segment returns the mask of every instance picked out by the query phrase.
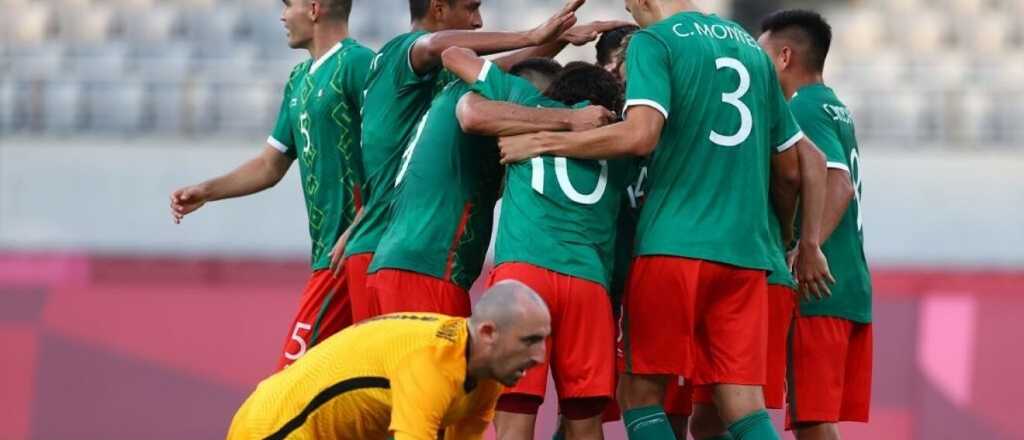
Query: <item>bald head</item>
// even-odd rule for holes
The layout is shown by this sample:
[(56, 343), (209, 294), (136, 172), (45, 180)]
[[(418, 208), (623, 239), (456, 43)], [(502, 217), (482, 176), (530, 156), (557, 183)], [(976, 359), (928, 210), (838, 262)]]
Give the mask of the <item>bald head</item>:
[(471, 321), (475, 323), (486, 321), (492, 321), (499, 327), (504, 327), (521, 320), (542, 317), (550, 321), (550, 315), (547, 307), (542, 298), (531, 288), (520, 282), (512, 280), (508, 280), (497, 283), (485, 292), (473, 308)]

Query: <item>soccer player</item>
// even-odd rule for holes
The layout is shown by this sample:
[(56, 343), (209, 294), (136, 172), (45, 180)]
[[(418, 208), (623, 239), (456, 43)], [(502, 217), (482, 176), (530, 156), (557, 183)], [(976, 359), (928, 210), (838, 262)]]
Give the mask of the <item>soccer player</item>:
[(354, 319), (359, 320), (379, 313), (366, 286), (366, 274), (378, 244), (390, 218), (390, 207), (402, 154), (413, 138), (433, 98), (453, 77), (442, 71), (441, 52), (454, 44), (489, 54), (527, 47), (532, 48), (503, 57), (501, 62), (510, 65), (529, 57), (550, 55), (552, 47), (560, 44), (556, 39), (576, 22), (574, 13), (582, 4), (584, 0), (571, 0), (546, 22), (527, 32), (471, 32), (482, 26), (479, 8), (481, 0), (410, 0), (412, 31), (396, 37), (383, 46), (374, 60), (367, 79), (362, 130), (362, 157), (369, 193), (364, 210), (336, 246), (344, 250), (343, 257), (332, 260), (332, 269), (343, 270), (349, 275)]
[[(595, 159), (650, 155), (648, 188), (638, 223), (634, 261), (627, 290), (624, 320), (626, 363), (619, 394), (630, 439), (674, 438), (661, 406), (666, 381), (681, 374), (697, 385), (712, 385), (714, 401), (732, 436), (739, 439), (778, 439), (765, 409), (761, 386), (765, 381), (767, 271), (771, 269), (773, 239), (768, 225), (770, 162), (785, 164), (787, 169), (800, 169), (799, 154), (791, 147), (807, 141), (791, 116), (770, 61), (754, 39), (733, 22), (700, 12), (689, 0), (626, 0), (627, 8), (643, 29), (632, 36), (627, 53), (627, 113), (623, 122), (581, 133), (537, 133), (501, 139), (503, 160), (512, 163), (543, 154)], [(824, 189), (799, 187), (804, 206), (801, 227), (801, 256), (796, 263), (801, 282), (820, 290), (831, 276), (818, 242)], [(795, 200), (797, 192), (783, 185), (775, 199)]]
[(448, 439), (481, 439), (493, 416), (495, 403), (503, 386), (514, 386), (523, 376), (526, 369), (543, 361), (545, 356), (544, 340), (550, 333), (550, 316), (546, 306), (536, 293), (520, 283), (510, 282), (493, 286), (475, 307), (469, 319), (436, 314), (409, 313), (384, 315), (361, 322), (326, 340), (289, 368), (279, 372), (260, 383), (234, 416), (227, 438), (232, 440), (303, 438), (369, 439), (436, 440), (441, 430)]
[[(626, 186), (629, 161), (582, 161), (551, 157), (537, 157), (530, 162), (511, 165), (507, 172), (495, 251), (495, 268), (488, 281), (490, 285), (515, 278), (536, 290), (551, 308), (553, 321), (550, 361), (528, 371), (524, 380), (500, 398), (496, 423), (499, 438), (506, 439), (533, 439), (537, 411), (544, 399), (549, 364), (555, 380), (568, 438), (601, 438), (601, 415), (614, 392), (614, 326), (608, 292), (619, 206)], [(512, 102), (527, 107), (566, 107), (584, 102), (601, 105), (608, 109), (620, 109), (623, 102), (621, 84), (612, 74), (592, 64), (578, 62), (567, 65), (543, 94), (525, 80), (508, 74), (468, 51), (453, 49), (445, 52), (447, 68), (465, 80), (474, 80), (473, 89), (488, 99)]]
[(798, 439), (840, 439), (836, 423), (840, 421), (868, 422), (872, 368), (871, 282), (863, 248), (863, 228), (860, 204), (862, 189), (859, 153), (852, 116), (847, 108), (823, 81), (823, 69), (831, 41), (831, 27), (818, 13), (800, 10), (788, 10), (772, 14), (763, 21), (760, 41), (773, 60), (794, 116), (807, 135), (824, 151), (828, 161), (827, 198), (820, 236), (824, 251), (837, 282), (826, 300), (801, 300), (790, 338), (789, 406), (786, 421), (787, 429), (794, 429)]
[[(470, 309), (469, 288), (480, 274), (491, 235), (494, 205), (499, 195), (504, 168), (499, 161), (495, 135), (523, 133), (530, 129), (568, 130), (593, 128), (611, 121), (611, 112), (596, 108), (577, 111), (522, 108), (492, 103), (470, 93), (470, 85), (460, 80), (449, 83), (434, 99), (429, 110), (419, 122), (416, 133), (405, 150), (396, 180), (389, 224), (383, 234), (368, 272), (367, 287), (380, 313), (413, 311), (441, 313), (456, 316), (468, 316)], [(582, 44), (596, 37), (601, 22), (574, 27), (561, 36), (561, 41)], [(542, 82), (549, 79), (539, 70), (516, 64), (516, 68)], [(547, 62), (526, 60), (526, 63), (550, 70)], [(500, 118), (504, 126), (491, 122)], [(517, 122), (521, 127), (508, 126)]]
[(285, 0), (282, 21), (288, 33), (288, 43), (291, 48), (308, 50), (312, 58), (295, 66), (286, 85), (276, 125), (261, 153), (230, 173), (197, 185), (181, 188), (171, 195), (172, 214), (176, 223), (208, 202), (252, 194), (276, 185), (298, 157), (312, 244), (311, 263), (312, 273), (300, 300), (299, 309), (292, 323), (278, 367), (282, 368), (304, 354), (309, 347), (352, 323), (352, 316), (346, 278), (333, 276), (328, 269), (333, 245), (352, 222), (360, 205), (363, 176), (359, 147), (363, 91), (373, 52), (348, 36), (348, 19), (351, 8), (351, 0)]

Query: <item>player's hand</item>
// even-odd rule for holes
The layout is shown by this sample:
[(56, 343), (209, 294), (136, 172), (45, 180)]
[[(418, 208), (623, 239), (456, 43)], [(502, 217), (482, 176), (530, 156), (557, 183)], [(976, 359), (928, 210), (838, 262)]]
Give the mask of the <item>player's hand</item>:
[(185, 187), (173, 192), (170, 198), (172, 215), (175, 224), (179, 224), (184, 216), (200, 208), (207, 202), (208, 196), (202, 188), (198, 185)]
[(819, 246), (800, 241), (794, 264), (794, 271), (801, 295), (807, 300), (824, 299), (832, 295), (828, 285), (835, 283), (835, 279), (830, 273), (827, 260)]
[(559, 145), (560, 134), (551, 132), (540, 132), (499, 138), (499, 145), (502, 164), (512, 164), (524, 161), (540, 155), (547, 149)]
[(604, 107), (595, 105), (586, 106), (588, 107), (573, 111), (569, 119), (570, 131), (584, 131), (594, 129), (610, 124), (616, 120), (616, 115)]
[(618, 20), (610, 20), (606, 21), (594, 21), (586, 24), (574, 26), (561, 35), (561, 39), (576, 46), (581, 46), (597, 39), (601, 33), (623, 26), (630, 25), (630, 22)]
[(567, 0), (566, 4), (557, 12), (542, 24), (528, 32), (527, 37), (533, 46), (546, 44), (554, 41), (573, 26), (576, 22), (575, 11), (582, 6), (585, 0)]
[(337, 241), (330, 254), (330, 261), (329, 268), (334, 278), (339, 277), (344, 264), (344, 252), (347, 244), (348, 234), (346, 233), (340, 236)]

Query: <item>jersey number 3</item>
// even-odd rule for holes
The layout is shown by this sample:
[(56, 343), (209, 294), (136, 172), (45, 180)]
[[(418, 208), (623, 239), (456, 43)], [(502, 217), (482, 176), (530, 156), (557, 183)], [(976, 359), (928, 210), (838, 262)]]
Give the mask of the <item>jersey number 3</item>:
[(752, 110), (740, 100), (750, 89), (750, 74), (744, 65), (738, 59), (725, 57), (716, 59), (716, 67), (718, 71), (724, 68), (735, 70), (739, 76), (739, 84), (736, 91), (729, 93), (723, 93), (721, 99), (723, 103), (728, 104), (736, 108), (740, 115), (740, 126), (738, 132), (732, 135), (724, 135), (712, 130), (709, 138), (714, 144), (725, 147), (734, 147), (744, 143), (751, 133), (753, 126)]

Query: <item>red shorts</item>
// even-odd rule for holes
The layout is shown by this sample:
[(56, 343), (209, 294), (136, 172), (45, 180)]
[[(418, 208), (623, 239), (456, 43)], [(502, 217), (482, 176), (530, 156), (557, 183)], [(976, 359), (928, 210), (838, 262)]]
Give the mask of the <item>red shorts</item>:
[(624, 372), (638, 374), (658, 374), (688, 377), (695, 385), (722, 383), (752, 385), (765, 384), (768, 322), (768, 308), (766, 274), (763, 270), (746, 269), (714, 262), (677, 257), (645, 256), (635, 258), (631, 269), (624, 304), (625, 310), (623, 324)]
[(453, 316), (469, 317), (471, 310), (470, 296), (466, 290), (453, 283), (415, 272), (392, 269), (383, 269), (369, 275), (367, 282), (371, 297), (376, 301), (379, 314), (403, 312), (416, 312), (437, 313)]
[(503, 263), (496, 267), (490, 275), (487, 285), (491, 286), (503, 280), (517, 280), (532, 288), (545, 300), (551, 314), (552, 333), (547, 342), (547, 357), (545, 362), (528, 370), (516, 386), (505, 391), (510, 394), (522, 394), (544, 398), (549, 367), (551, 368), (559, 399), (604, 397), (610, 399), (614, 398), (615, 378), (614, 353), (614, 327), (610, 301), (606, 289), (598, 283), (565, 275), (525, 263)]
[(786, 416), (786, 430), (792, 429), (794, 424), (802, 423), (851, 421), (867, 423), (869, 414), (872, 370), (872, 325), (855, 323), (841, 318), (820, 316), (808, 317), (799, 316), (794, 320), (789, 341), (790, 370), (788, 375), (789, 395), (789, 406)]
[(680, 377), (673, 377), (667, 382), (663, 405), (666, 413), (671, 416), (683, 416), (687, 417), (691, 415), (693, 407), (694, 388), (692, 384)]
[(377, 304), (367, 288), (367, 272), (373, 257), (373, 253), (362, 253), (348, 256), (344, 261), (344, 266), (343, 271), (349, 279), (349, 292), (351, 300), (353, 322), (358, 322), (381, 314), (377, 309)]
[(321, 269), (313, 272), (300, 299), (299, 309), (289, 328), (289, 334), (285, 341), (283, 353), (278, 362), (278, 370), (282, 369), (306, 353), (308, 349), (332, 335), (352, 324), (352, 313), (346, 277), (344, 273), (335, 278), (329, 269)]
[[(796, 301), (796, 292), (787, 286), (768, 285), (768, 303), (769, 307), (768, 320), (766, 383), (763, 389), (764, 393), (765, 407), (772, 409), (782, 409), (785, 403), (786, 375), (786, 347), (790, 326), (794, 317)], [(693, 402), (700, 404), (713, 404), (712, 390), (711, 386), (699, 386), (694, 389)]]

